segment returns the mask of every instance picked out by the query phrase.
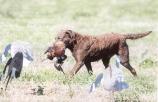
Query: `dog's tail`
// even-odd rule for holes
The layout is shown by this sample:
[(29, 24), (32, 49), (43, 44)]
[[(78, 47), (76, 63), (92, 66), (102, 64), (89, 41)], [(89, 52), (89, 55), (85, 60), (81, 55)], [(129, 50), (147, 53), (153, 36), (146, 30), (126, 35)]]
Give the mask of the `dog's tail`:
[(125, 39), (129, 39), (133, 40), (141, 38), (146, 36), (150, 34), (152, 31), (147, 31), (149, 32), (140, 33), (131, 34), (133, 33), (130, 34), (130, 33), (123, 35), (125, 38)]

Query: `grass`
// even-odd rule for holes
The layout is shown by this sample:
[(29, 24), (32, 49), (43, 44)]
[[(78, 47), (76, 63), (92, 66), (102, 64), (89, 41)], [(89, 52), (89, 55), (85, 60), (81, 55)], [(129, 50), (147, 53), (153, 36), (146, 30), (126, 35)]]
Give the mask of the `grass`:
[[(144, 95), (150, 95), (154, 92), (155, 92), (156, 87), (154, 81), (152, 81), (157, 79), (152, 76), (138, 75), (141, 76), (136, 79), (129, 77), (127, 77), (127, 81), (129, 84), (130, 88), (125, 91), (123, 91), (119, 93), (118, 92), (115, 96), (115, 100), (119, 100), (120, 102), (123, 101), (127, 100), (134, 101), (140, 101), (140, 100), (141, 96)], [(153, 101), (154, 101), (154, 99), (150, 99)], [(148, 102), (150, 100), (149, 98)], [(141, 101), (145, 101), (143, 100), (141, 100)]]
[[(56, 80), (54, 81), (59, 81), (59, 82), (64, 84), (68, 83), (66, 81), (67, 77), (66, 79), (64, 75), (62, 74), (64, 73), (53, 71), (51, 71), (47, 69), (45, 70), (40, 70), (36, 72), (33, 73), (32, 71), (28, 71), (23, 73), (21, 79), (20, 77), (20, 81), (27, 81), (42, 82), (47, 82), (52, 81)], [(93, 76), (95, 75), (91, 76), (86, 72), (87, 73), (83, 73), (76, 75), (72, 81), (73, 84), (76, 84), (83, 85), (91, 83), (93, 80), (94, 82), (95, 76)]]
[(157, 66), (158, 63), (151, 58), (148, 58), (144, 60), (139, 64), (140, 67), (145, 68), (151, 68)]
[[(66, 101), (70, 101), (71, 99), (67, 98), (67, 93), (62, 91), (67, 89), (67, 83), (63, 74), (55, 70), (49, 69), (52, 64), (45, 63), (41, 63), (40, 59), (45, 57), (43, 54), (44, 50), (53, 42), (57, 32), (61, 29), (68, 28), (86, 34), (96, 35), (101, 34), (105, 32), (126, 32), (141, 32), (151, 30), (154, 32), (147, 37), (139, 40), (133, 41), (128, 40), (127, 42), (129, 46), (130, 52), (130, 61), (137, 71), (139, 76), (138, 78), (133, 78), (128, 71), (125, 70), (125, 76), (126, 80), (129, 84), (130, 88), (128, 89), (114, 94), (114, 99), (120, 101), (139, 101), (144, 102), (146, 98), (148, 99), (152, 99), (151, 102), (156, 102), (156, 84), (155, 86), (158, 59), (157, 50), (158, 29), (157, 25), (158, 21), (157, 17), (158, 15), (158, 9), (156, 9), (158, 4), (158, 0), (134, 0), (130, 1), (124, 0), (120, 0), (119, 2), (115, 0), (103, 0), (101, 1), (95, 0), (92, 1), (88, 0), (33, 0), (29, 1), (25, 0), (0, 0), (0, 52), (5, 45), (11, 42), (18, 40), (22, 40), (30, 42), (32, 44), (34, 53), (35, 61), (28, 67), (23, 70), (22, 76), (17, 83), (19, 84), (13, 87), (25, 86), (25, 82), (29, 84), (27, 87), (31, 87), (32, 81), (35, 85), (39, 85), (45, 83), (46, 87), (53, 86), (51, 83), (60, 82), (55, 86), (54, 86), (53, 90), (58, 89), (57, 93), (52, 94), (51, 97), (44, 96), (38, 100), (38, 98), (27, 95), (23, 95), (17, 102), (21, 102), (23, 99), (23, 97), (27, 97), (27, 102), (31, 99), (35, 101), (42, 101), (42, 98), (52, 102), (52, 98), (57, 97), (55, 101), (59, 102), (60, 98), (59, 96), (65, 96)], [(87, 100), (89, 95), (86, 97), (82, 97), (82, 95), (90, 84), (94, 81), (95, 77), (100, 70), (98, 66), (102, 68), (102, 64), (99, 62), (94, 64), (94, 76), (89, 76), (85, 70), (77, 74), (71, 82), (71, 86), (79, 85), (76, 87), (72, 87), (73, 92), (72, 99), (73, 101), (80, 101), (81, 98)], [(6, 96), (0, 96), (0, 102), (2, 98), (2, 102), (11, 102), (14, 100), (11, 97), (15, 95), (9, 94), (16, 92), (11, 88)], [(68, 59), (66, 62), (66, 66), (65, 70), (70, 70), (70, 69), (74, 63), (74, 60), (69, 53), (68, 55)], [(105, 92), (103, 90), (93, 97), (96, 99), (90, 98), (92, 102), (98, 101), (105, 96), (97, 95)], [(0, 64), (0, 73), (3, 70), (4, 64)], [(76, 95), (77, 91), (80, 95)], [(83, 90), (79, 89), (83, 87)]]

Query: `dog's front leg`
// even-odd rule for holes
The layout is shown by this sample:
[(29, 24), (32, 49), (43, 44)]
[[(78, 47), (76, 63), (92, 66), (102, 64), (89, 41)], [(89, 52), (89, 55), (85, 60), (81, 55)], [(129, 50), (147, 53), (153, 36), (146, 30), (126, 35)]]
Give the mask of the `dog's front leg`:
[[(70, 72), (70, 76), (73, 77), (80, 69), (84, 64), (84, 61), (87, 55), (87, 50), (84, 48), (88, 48), (86, 47), (79, 49), (74, 53), (73, 54), (76, 61), (76, 63), (73, 68)], [(82, 45), (81, 44), (81, 46), (82, 46)]]
[(73, 68), (70, 72), (70, 76), (73, 77), (79, 70), (79, 69), (85, 64), (81, 61), (78, 62), (77, 61)]

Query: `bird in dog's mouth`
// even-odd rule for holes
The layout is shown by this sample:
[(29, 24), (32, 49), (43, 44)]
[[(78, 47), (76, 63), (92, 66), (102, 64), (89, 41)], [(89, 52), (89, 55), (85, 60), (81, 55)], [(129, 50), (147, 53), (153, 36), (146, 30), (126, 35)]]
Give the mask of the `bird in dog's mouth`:
[(62, 71), (64, 73), (63, 69), (61, 68), (63, 67), (61, 67), (64, 62), (65, 59), (66, 61), (67, 56), (65, 54), (65, 44), (61, 41), (56, 41), (53, 45), (53, 46), (48, 47), (48, 48), (45, 52), (46, 55), (47, 53), (47, 59), (52, 60), (56, 57), (57, 60), (56, 60), (54, 64), (55, 68), (59, 71)]

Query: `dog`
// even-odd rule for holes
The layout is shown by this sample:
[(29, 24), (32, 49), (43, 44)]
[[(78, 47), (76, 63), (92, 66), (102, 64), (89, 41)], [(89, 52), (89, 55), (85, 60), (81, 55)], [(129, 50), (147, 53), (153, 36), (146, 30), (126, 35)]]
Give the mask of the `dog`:
[(21, 52), (17, 52), (14, 57), (9, 59), (6, 64), (3, 71), (3, 75), (5, 75), (6, 69), (8, 66), (9, 66), (7, 75), (4, 82), (7, 80), (7, 81), (5, 88), (6, 91), (8, 84), (13, 78), (17, 78), (20, 77), (21, 71), (22, 71), (23, 63), (23, 53)]
[(146, 36), (150, 34), (153, 31), (150, 31), (142, 33), (130, 34), (132, 33), (127, 34), (109, 33), (100, 36), (82, 35), (80, 33), (70, 30), (61, 30), (57, 35), (56, 40), (59, 40), (64, 42), (65, 43), (65, 47), (69, 49), (72, 53), (72, 54), (75, 59), (76, 63), (73, 68), (70, 72), (70, 76), (74, 76), (80, 69), (83, 65), (85, 65), (89, 74), (93, 74), (92, 65), (91, 67), (91, 62), (102, 60), (103, 63), (106, 69), (109, 65), (109, 62), (112, 56), (115, 55), (119, 56), (120, 61), (121, 65), (122, 65), (130, 71), (133, 75), (133, 76), (137, 76), (137, 74), (134, 68), (130, 65), (129, 60), (129, 51), (128, 46), (126, 42), (127, 39), (135, 40)]

